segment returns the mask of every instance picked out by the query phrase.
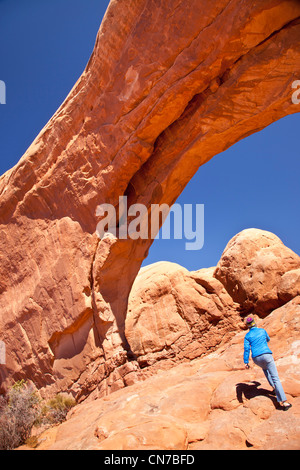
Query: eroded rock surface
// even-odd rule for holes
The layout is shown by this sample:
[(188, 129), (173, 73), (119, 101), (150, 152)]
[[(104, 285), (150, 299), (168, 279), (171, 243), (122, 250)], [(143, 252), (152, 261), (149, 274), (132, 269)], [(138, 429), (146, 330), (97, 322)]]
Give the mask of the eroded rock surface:
[[(149, 208), (152, 203), (173, 203), (200, 166), (242, 138), (261, 129), (284, 116), (299, 111), (291, 99), (293, 81), (298, 79), (300, 52), (299, 29), (300, 3), (295, 0), (263, 0), (256, 2), (217, 0), (188, 0), (181, 2), (174, 0), (112, 0), (100, 28), (89, 63), (67, 98), (16, 165), (0, 178), (0, 331), (7, 350), (7, 367), (1, 369), (2, 389), (14, 380), (30, 377), (46, 395), (62, 390), (71, 391), (78, 399), (86, 397), (102, 382), (102, 393), (126, 371), (135, 369), (136, 365), (128, 360), (128, 346), (125, 334), (125, 322), (128, 298), (132, 285), (153, 240), (124, 240), (110, 236), (99, 242), (96, 232), (96, 207), (104, 202), (118, 206), (119, 196), (128, 195), (128, 203), (143, 203)], [(290, 279), (281, 285), (283, 297)]]
[(169, 370), (161, 371), (141, 382), (115, 392), (104, 398), (81, 404), (71, 411), (69, 418), (66, 422), (54, 429), (50, 435), (48, 431), (40, 437), (40, 449), (61, 450), (154, 450), (194, 450), (215, 449), (244, 450), (248, 449), (271, 450), (300, 450), (300, 341), (299, 329), (300, 309), (300, 297), (298, 296), (285, 305), (275, 310), (266, 319), (257, 318), (257, 324), (267, 330), (271, 338), (270, 346), (273, 351), (279, 375), (288, 399), (294, 405), (287, 413), (278, 408), (276, 400), (261, 370), (250, 361), (251, 369), (246, 371), (243, 366), (243, 339), (246, 332), (239, 332), (229, 342), (202, 358), (179, 364)]
[(173, 263), (161, 262), (142, 268), (135, 281), (129, 299), (129, 305), (126, 322), (126, 336), (140, 367), (151, 366), (152, 372), (158, 367), (169, 367), (178, 362), (193, 359), (209, 352), (217, 347), (224, 341), (228, 341), (237, 328), (241, 328), (243, 324), (238, 310), (239, 305), (234, 302), (221, 283), (213, 276), (214, 268), (204, 269), (195, 272), (191, 272)]
[(299, 256), (283, 244), (277, 236), (269, 232), (255, 229), (249, 229), (241, 232), (231, 239), (224, 251), (214, 273), (215, 277), (223, 284), (234, 301), (239, 303), (245, 312), (254, 310), (263, 317), (298, 294), (300, 286), (300, 260)]

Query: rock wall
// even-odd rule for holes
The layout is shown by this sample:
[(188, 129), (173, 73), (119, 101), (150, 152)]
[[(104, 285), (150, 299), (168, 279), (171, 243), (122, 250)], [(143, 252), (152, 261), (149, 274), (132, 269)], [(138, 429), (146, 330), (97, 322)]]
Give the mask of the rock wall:
[(128, 298), (132, 284), (153, 240), (122, 240), (118, 236), (99, 240), (95, 231), (97, 223), (96, 207), (104, 202), (117, 206), (119, 196), (127, 195), (129, 203), (173, 203), (200, 165), (246, 136), (263, 128), (281, 117), (299, 111), (291, 100), (291, 84), (297, 77), (300, 54), (299, 29), (300, 3), (295, 0), (262, 0), (258, 2), (186, 0), (183, 4), (173, 0), (112, 0), (101, 25), (89, 63), (67, 98), (16, 165), (0, 178), (0, 336), (6, 345), (7, 363), (1, 370), (2, 388), (13, 380), (29, 377), (46, 394), (69, 389), (73, 394), (86, 396), (103, 380), (112, 380), (115, 369), (132, 367), (127, 361), (131, 350), (124, 332)]

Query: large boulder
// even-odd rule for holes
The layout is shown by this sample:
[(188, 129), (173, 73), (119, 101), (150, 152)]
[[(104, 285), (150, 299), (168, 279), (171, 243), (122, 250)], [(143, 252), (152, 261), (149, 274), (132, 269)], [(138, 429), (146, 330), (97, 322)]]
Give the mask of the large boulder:
[(243, 312), (254, 311), (261, 316), (265, 316), (273, 310), (299, 294), (300, 286), (299, 277), (300, 257), (290, 249), (284, 245), (276, 235), (270, 232), (256, 229), (246, 229), (239, 233), (229, 241), (213, 274), (223, 285), (234, 301), (239, 303)]
[(166, 262), (159, 262), (142, 268), (135, 281), (130, 295), (126, 323), (126, 336), (132, 351), (141, 367), (149, 366), (153, 368), (166, 367), (166, 364), (173, 365), (177, 362), (189, 360), (212, 351), (224, 341), (228, 341), (237, 328), (243, 326), (238, 311), (238, 304), (234, 303), (222, 284), (213, 276), (214, 268), (203, 269), (192, 272), (174, 263)]

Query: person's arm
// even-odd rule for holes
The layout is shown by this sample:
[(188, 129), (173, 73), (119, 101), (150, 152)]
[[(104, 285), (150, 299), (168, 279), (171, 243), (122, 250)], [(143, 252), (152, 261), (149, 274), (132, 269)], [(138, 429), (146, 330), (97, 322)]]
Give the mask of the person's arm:
[(244, 343), (244, 364), (249, 367), (249, 363), (248, 365), (249, 360), (250, 348), (250, 343), (246, 337), (245, 336)]
[(265, 333), (267, 342), (271, 341), (270, 340), (270, 338), (267, 332), (266, 331), (265, 329)]

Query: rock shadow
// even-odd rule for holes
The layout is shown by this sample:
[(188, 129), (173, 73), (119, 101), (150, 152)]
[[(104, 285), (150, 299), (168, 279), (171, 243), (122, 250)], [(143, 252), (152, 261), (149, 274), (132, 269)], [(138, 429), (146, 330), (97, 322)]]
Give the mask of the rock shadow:
[(277, 407), (278, 409), (278, 404), (275, 393), (272, 391), (262, 388), (258, 388), (261, 384), (262, 383), (255, 381), (251, 381), (253, 382), (243, 383), (237, 383), (236, 386), (236, 393), (237, 399), (239, 403), (243, 403), (243, 396), (248, 400), (258, 396), (265, 396), (269, 398), (273, 403), (276, 409)]

